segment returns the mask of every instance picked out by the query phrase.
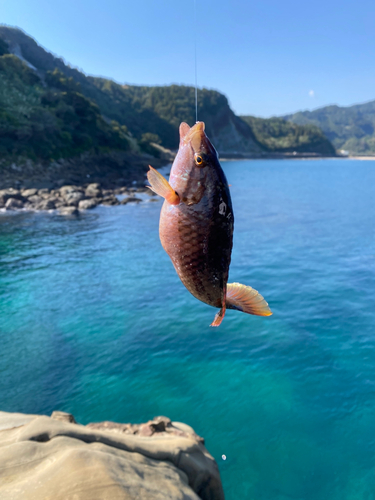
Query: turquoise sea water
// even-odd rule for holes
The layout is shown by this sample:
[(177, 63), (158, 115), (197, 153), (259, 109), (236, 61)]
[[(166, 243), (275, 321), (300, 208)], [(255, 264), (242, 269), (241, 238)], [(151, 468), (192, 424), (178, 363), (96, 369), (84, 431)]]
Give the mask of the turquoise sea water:
[(158, 239), (158, 222), (161, 203), (98, 208), (77, 218), (67, 219), (48, 213), (0, 214), (0, 410), (47, 414), (56, 409), (72, 412), (80, 423), (103, 420), (141, 422), (160, 414), (189, 424), (206, 439), (206, 446), (218, 462), (227, 499), (272, 500), (374, 500), (375, 490), (375, 163), (355, 160), (283, 161), (229, 161), (223, 164), (231, 188), (235, 218), (235, 234), (230, 279), (251, 285), (264, 295), (275, 314), (269, 318), (258, 318), (229, 310), (220, 328), (208, 328), (216, 311), (193, 298), (181, 284)]

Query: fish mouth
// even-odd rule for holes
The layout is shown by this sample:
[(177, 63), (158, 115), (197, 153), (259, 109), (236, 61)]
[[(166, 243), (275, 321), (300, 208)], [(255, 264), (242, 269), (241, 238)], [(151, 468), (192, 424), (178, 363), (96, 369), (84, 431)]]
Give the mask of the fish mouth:
[(205, 133), (205, 122), (198, 122), (188, 130), (182, 139), (182, 144), (185, 145), (189, 144), (194, 152), (194, 153), (209, 152), (214, 151), (213, 147)]
[(183, 139), (183, 144), (185, 145), (189, 143), (190, 142), (192, 143), (193, 149), (197, 149), (193, 146), (197, 146), (201, 141), (202, 137), (206, 136), (205, 135), (205, 126), (204, 122), (197, 122), (195, 125), (190, 128), (184, 136)]

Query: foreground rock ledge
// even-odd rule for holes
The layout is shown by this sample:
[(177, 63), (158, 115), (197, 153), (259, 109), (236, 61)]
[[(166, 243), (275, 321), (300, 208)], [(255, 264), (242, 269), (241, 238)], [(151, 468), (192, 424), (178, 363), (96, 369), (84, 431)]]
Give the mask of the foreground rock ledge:
[(170, 500), (225, 500), (217, 464), (204, 446), (203, 439), (196, 435), (193, 429), (185, 424), (170, 421), (167, 417), (158, 417), (144, 424), (137, 425), (106, 422), (84, 425), (77, 424), (72, 415), (61, 412), (54, 412), (51, 417), (0, 412), (0, 499), (5, 500)]

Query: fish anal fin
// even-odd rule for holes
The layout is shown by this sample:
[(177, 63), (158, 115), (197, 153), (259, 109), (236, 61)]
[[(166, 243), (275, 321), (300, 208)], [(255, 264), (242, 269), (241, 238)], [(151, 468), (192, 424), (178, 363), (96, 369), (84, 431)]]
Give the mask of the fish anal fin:
[(225, 315), (226, 308), (226, 304), (224, 304), (222, 308), (220, 310), (215, 316), (214, 321), (209, 325), (212, 327), (218, 327), (221, 323)]
[(251, 287), (236, 283), (232, 283), (227, 285), (226, 305), (228, 309), (235, 309), (250, 314), (262, 316), (269, 316), (273, 314), (269, 307), (268, 304), (261, 294)]
[(166, 199), (169, 203), (173, 205), (177, 205), (180, 203), (180, 199), (178, 195), (170, 185), (168, 181), (155, 169), (149, 165), (150, 169), (146, 175), (151, 186), (148, 186), (152, 191)]

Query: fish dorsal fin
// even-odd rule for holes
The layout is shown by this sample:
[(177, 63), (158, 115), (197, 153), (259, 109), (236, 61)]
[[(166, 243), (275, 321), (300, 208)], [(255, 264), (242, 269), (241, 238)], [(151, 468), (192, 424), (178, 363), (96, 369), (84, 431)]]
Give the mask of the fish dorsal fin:
[(180, 143), (188, 133), (190, 131), (190, 127), (186, 122), (182, 122), (180, 125), (179, 129), (180, 137)]

